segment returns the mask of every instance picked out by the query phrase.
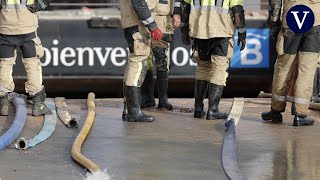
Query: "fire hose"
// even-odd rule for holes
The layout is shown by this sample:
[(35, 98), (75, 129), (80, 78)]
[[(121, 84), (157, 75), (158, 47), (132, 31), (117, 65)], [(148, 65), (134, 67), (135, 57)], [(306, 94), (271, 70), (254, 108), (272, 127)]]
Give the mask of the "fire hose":
[(0, 138), (0, 151), (4, 150), (7, 146), (8, 146), (19, 136), (22, 131), (26, 121), (27, 117), (27, 113), (26, 104), (23, 98), (19, 95), (15, 93), (10, 93), (9, 96), (10, 102), (11, 100), (13, 104), (15, 107), (15, 115), (14, 120), (11, 126)]
[(228, 177), (229, 179), (234, 180), (246, 180), (247, 178), (243, 175), (238, 166), (237, 160), (236, 139), (236, 127), (240, 119), (241, 114), (244, 106), (244, 99), (242, 98), (234, 98), (232, 108), (225, 125), (227, 129), (225, 134), (224, 136), (222, 150), (221, 154), (222, 158), (221, 159), (223, 168), (225, 173)]
[(91, 173), (96, 172), (101, 172), (101, 170), (97, 164), (96, 164), (92, 161), (81, 154), (81, 148), (84, 141), (89, 133), (92, 126), (94, 122), (95, 116), (95, 94), (93, 93), (89, 93), (87, 103), (88, 111), (86, 120), (80, 132), (76, 138), (73, 144), (71, 152), (72, 158), (81, 165), (88, 169)]
[(53, 133), (55, 131), (57, 115), (55, 109), (55, 105), (53, 99), (49, 99), (49, 98), (44, 102), (51, 111), (53, 113), (49, 115), (45, 115), (44, 120), (43, 126), (39, 133), (34, 137), (32, 139), (26, 140), (25, 138), (21, 138), (16, 144), (16, 148), (21, 150), (21, 149), (25, 150), (26, 149), (31, 148), (44, 141), (50, 137)]
[[(316, 103), (310, 102), (309, 109), (312, 110), (320, 111), (320, 103)], [(272, 94), (270, 93), (265, 93), (264, 91), (260, 91), (259, 95), (256, 97), (261, 98), (271, 98), (272, 96)]]
[(55, 97), (55, 101), (57, 112), (57, 113), (61, 121), (69, 128), (78, 128), (78, 124), (76, 120), (70, 116), (70, 113), (68, 111), (67, 105), (64, 97), (57, 97), (56, 99)]

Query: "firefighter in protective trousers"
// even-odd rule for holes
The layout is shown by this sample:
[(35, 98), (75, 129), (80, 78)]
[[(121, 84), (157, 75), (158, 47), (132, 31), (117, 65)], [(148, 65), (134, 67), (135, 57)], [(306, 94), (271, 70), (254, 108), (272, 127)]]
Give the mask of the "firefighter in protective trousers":
[(181, 11), (180, 4), (180, 0), (160, 0), (157, 4), (155, 10), (155, 20), (159, 27), (162, 32), (164, 32), (162, 41), (152, 41), (152, 53), (147, 60), (148, 69), (146, 75), (145, 80), (141, 87), (142, 98), (141, 101), (141, 107), (148, 107), (155, 106), (154, 91), (153, 69), (152, 56), (155, 60), (155, 66), (157, 74), (158, 95), (159, 101), (158, 108), (163, 108), (169, 110), (173, 109), (172, 105), (168, 101), (168, 97), (167, 93), (168, 89), (169, 59), (168, 57), (170, 49), (170, 44), (173, 40), (174, 29), (180, 26), (180, 17)]
[(181, 27), (182, 33), (182, 39), (184, 44), (190, 44), (190, 37), (193, 38), (193, 47), (198, 52), (197, 59), (197, 64), (195, 86), (195, 105), (194, 118), (202, 118), (205, 114), (203, 101), (207, 93), (207, 89), (209, 89), (208, 98), (209, 102), (206, 120), (218, 119), (225, 119), (229, 115), (226, 113), (220, 112), (218, 107), (228, 75), (227, 70), (229, 66), (229, 62), (233, 55), (234, 47), (234, 39), (235, 29), (237, 29), (238, 35), (238, 45), (241, 45), (241, 50), (245, 49), (246, 41), (246, 37), (245, 18), (243, 6), (243, 0), (185, 0), (182, 7), (182, 13), (181, 17), (182, 23)]
[[(281, 113), (285, 111), (288, 91), (289, 91), (290, 81), (292, 77), (293, 65), (295, 58), (297, 58), (298, 67), (297, 78), (295, 82), (292, 113), (294, 115), (293, 126), (313, 125), (314, 121), (310, 119), (307, 119), (308, 109), (312, 95), (313, 83), (314, 77), (319, 59), (320, 45), (320, 1), (310, 0), (284, 0), (283, 2), (280, 0), (273, 0), (268, 3), (270, 3), (271, 11), (270, 24), (277, 24), (278, 22), (282, 22), (282, 28), (278, 36), (277, 45), (277, 51), (278, 55), (277, 60), (274, 66), (274, 75), (272, 87), (272, 94), (271, 111), (262, 113), (262, 119), (266, 121), (271, 121), (275, 123), (282, 123), (282, 117)], [(289, 10), (294, 6), (301, 4), (306, 5), (314, 12), (315, 18), (315, 22), (312, 29), (305, 33), (295, 33), (291, 30), (289, 28), (286, 21), (286, 17)], [(280, 12), (282, 8), (284, 12)]]
[(0, 101), (1, 115), (8, 115), (8, 104), (9, 106), (8, 94), (14, 91), (15, 86), (12, 75), (13, 67), (15, 63), (17, 55), (17, 48), (21, 49), (23, 61), (27, 75), (27, 81), (25, 84), (25, 89), (33, 101), (33, 108), (32, 113), (34, 116), (38, 116), (47, 114), (51, 114), (51, 111), (44, 103), (46, 96), (44, 87), (42, 83), (42, 70), (40, 62), (40, 59), (44, 54), (40, 39), (37, 35), (38, 19), (36, 12), (43, 10), (50, 4), (51, 0), (26, 0), (22, 1), (10, 0), (1, 0), (0, 19)]
[(156, 3), (152, 0), (120, 0), (121, 19), (121, 23), (124, 30), (124, 34), (128, 44), (130, 52), (128, 58), (128, 62), (124, 77), (124, 109), (122, 117), (124, 121), (133, 122), (150, 122), (154, 121), (154, 117), (145, 115), (141, 110), (141, 103), (140, 105), (141, 93), (140, 88), (144, 80), (147, 69), (146, 64), (146, 59), (149, 57), (151, 49), (151, 38), (154, 40), (159, 41), (162, 39), (163, 33), (158, 27), (153, 17), (155, 9)]

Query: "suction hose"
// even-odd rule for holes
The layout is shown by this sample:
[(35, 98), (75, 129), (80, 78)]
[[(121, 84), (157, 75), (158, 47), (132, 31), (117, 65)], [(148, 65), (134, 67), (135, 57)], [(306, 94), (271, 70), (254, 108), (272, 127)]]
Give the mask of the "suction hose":
[(86, 120), (80, 132), (76, 138), (73, 144), (71, 152), (72, 158), (81, 165), (88, 169), (91, 173), (96, 172), (101, 172), (101, 169), (98, 167), (99, 166), (89, 159), (85, 157), (81, 154), (81, 149), (82, 145), (88, 134), (89, 133), (94, 121), (95, 115), (95, 101), (94, 103), (95, 98), (95, 94), (93, 93), (89, 93), (87, 102), (88, 112)]
[(14, 120), (11, 126), (0, 138), (0, 151), (4, 150), (7, 146), (8, 146), (19, 136), (22, 131), (27, 118), (27, 113), (26, 104), (24, 100), (20, 95), (15, 93), (11, 93), (10, 95), (9, 93), (9, 98), (13, 103), (13, 104), (15, 107), (15, 115)]
[(74, 117), (72, 118), (68, 110), (66, 102), (64, 97), (56, 97), (55, 100), (56, 107), (57, 111), (57, 113), (61, 121), (69, 128), (78, 128), (78, 124)]
[(243, 110), (244, 104), (244, 98), (234, 98), (232, 107), (226, 123), (225, 124), (226, 128), (227, 126), (227, 130), (225, 133), (222, 148), (221, 156), (222, 166), (226, 175), (227, 175), (230, 180), (247, 180), (246, 176), (243, 174), (239, 168), (237, 160), (236, 137), (236, 127), (240, 120), (241, 114)]
[(47, 115), (45, 115), (44, 120), (44, 122), (42, 128), (38, 134), (34, 137), (31, 139), (20, 138), (16, 145), (15, 145), (17, 149), (24, 150), (31, 148), (44, 141), (50, 137), (54, 132), (56, 127), (56, 125), (57, 113), (56, 115), (54, 100), (50, 98), (47, 98), (45, 101), (46, 106), (51, 109), (52, 113), (53, 114)]

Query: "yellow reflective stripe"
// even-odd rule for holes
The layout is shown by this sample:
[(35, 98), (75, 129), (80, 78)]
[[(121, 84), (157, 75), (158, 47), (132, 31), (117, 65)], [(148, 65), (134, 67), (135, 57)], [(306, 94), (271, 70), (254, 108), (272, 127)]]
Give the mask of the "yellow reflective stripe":
[(193, 4), (193, 0), (185, 0), (183, 1), (189, 4)]
[(243, 0), (224, 0), (223, 3), (222, 7), (228, 9), (233, 7), (234, 6), (239, 5), (243, 6)]
[(201, 4), (204, 6), (215, 6), (215, 0), (203, 0)]
[(224, 0), (222, 7), (226, 9), (229, 9), (230, 7), (229, 8), (230, 0)]
[(27, 0), (27, 5), (30, 5), (35, 4), (35, 0)]
[(224, 0), (223, 4), (223, 8), (227, 8), (228, 9), (233, 7), (237, 5), (242, 5), (243, 7), (243, 0)]
[(231, 0), (229, 6), (231, 8), (237, 5), (242, 5), (243, 7), (243, 0)]
[(7, 0), (7, 4), (20, 4), (20, 0)]

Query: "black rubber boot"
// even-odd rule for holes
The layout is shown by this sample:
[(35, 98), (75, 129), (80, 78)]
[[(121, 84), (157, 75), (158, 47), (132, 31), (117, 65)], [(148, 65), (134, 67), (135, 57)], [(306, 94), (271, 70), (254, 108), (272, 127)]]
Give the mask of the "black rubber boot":
[(203, 80), (196, 80), (195, 83), (195, 96), (194, 113), (194, 117), (197, 118), (202, 118), (204, 115), (205, 117), (204, 104), (203, 102), (207, 93), (208, 86), (208, 82)]
[(46, 106), (44, 102), (46, 98), (46, 95), (44, 87), (41, 91), (32, 96), (31, 96), (33, 103), (32, 115), (35, 116), (49, 115), (52, 114), (51, 110)]
[(124, 82), (123, 85), (123, 93), (124, 103), (124, 107), (122, 115), (122, 119), (123, 121), (127, 121), (127, 115), (128, 113), (126, 99), (126, 93), (127, 95), (126, 91), (127, 87), (126, 89)]
[(5, 95), (0, 97), (0, 116), (8, 116), (9, 112), (9, 103), (10, 103), (8, 98), (8, 94)]
[(148, 70), (145, 77), (144, 81), (141, 87), (141, 107), (143, 108), (147, 107), (151, 107), (155, 106), (154, 89), (154, 85), (153, 70)]
[(209, 86), (209, 94), (208, 98), (209, 102), (208, 110), (206, 119), (208, 120), (221, 119), (225, 119), (229, 116), (228, 115), (227, 113), (220, 112), (218, 106), (220, 102), (220, 100), (222, 96), (224, 86), (220, 85), (218, 85), (210, 83)]
[(262, 119), (265, 121), (271, 121), (275, 123), (282, 123), (282, 115), (280, 111), (278, 111), (271, 109), (271, 110), (267, 112), (263, 112), (261, 115)]
[(126, 98), (127, 112), (128, 112), (126, 120), (128, 122), (150, 122), (154, 121), (154, 117), (145, 115), (141, 110), (140, 102), (141, 94), (140, 89), (139, 87), (131, 86), (126, 86)]
[(157, 71), (157, 75), (158, 91), (158, 95), (159, 101), (158, 108), (164, 108), (162, 109), (172, 110), (173, 108), (172, 103), (171, 105), (168, 101), (168, 97), (167, 93), (168, 89), (168, 73), (164, 71)]
[(317, 70), (315, 74), (313, 87), (313, 91), (312, 102), (319, 103), (320, 103), (319, 92), (320, 87), (319, 78), (319, 68), (317, 68)]
[(302, 116), (297, 116), (297, 115), (294, 117), (293, 126), (305, 126), (312, 125), (314, 124), (314, 120), (308, 119), (307, 118)]
[(296, 109), (295, 102), (292, 102), (291, 109), (291, 115), (295, 115), (297, 113)]

